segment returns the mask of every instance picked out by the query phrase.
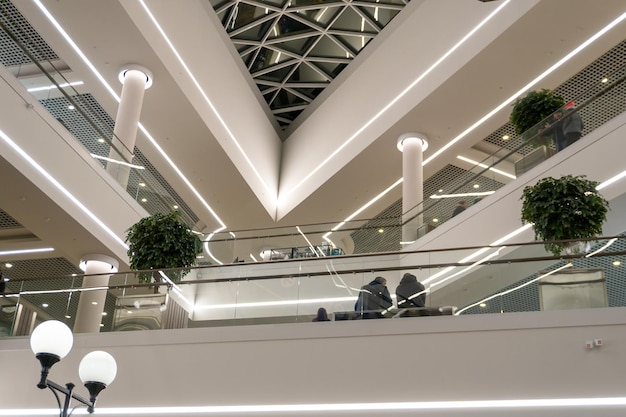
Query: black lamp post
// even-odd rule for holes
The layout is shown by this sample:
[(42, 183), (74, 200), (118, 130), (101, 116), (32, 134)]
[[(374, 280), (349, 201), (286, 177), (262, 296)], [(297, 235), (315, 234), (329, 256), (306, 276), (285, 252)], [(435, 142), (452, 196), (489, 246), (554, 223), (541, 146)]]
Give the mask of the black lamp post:
[[(109, 384), (114, 380), (117, 370), (115, 359), (108, 353), (101, 351), (95, 351), (88, 354), (81, 360), (79, 368), (79, 375), (89, 393), (89, 399), (84, 398), (72, 392), (75, 386), (72, 382), (62, 386), (48, 379), (48, 375), (50, 368), (68, 354), (73, 344), (73, 335), (68, 326), (59, 321), (51, 320), (42, 323), (35, 328), (30, 339), (31, 348), (41, 364), (41, 377), (37, 387), (41, 389), (49, 388), (53, 393), (57, 401), (61, 417), (67, 417), (72, 398), (86, 406), (89, 413), (93, 413), (97, 395)], [(64, 394), (63, 403), (58, 393)]]

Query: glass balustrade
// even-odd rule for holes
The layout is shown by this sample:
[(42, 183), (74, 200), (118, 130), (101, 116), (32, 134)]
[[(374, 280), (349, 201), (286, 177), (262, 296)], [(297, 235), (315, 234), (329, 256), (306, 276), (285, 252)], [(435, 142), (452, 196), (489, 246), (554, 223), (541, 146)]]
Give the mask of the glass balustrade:
[[(101, 331), (155, 330), (161, 329), (311, 322), (320, 308), (325, 308), (331, 321), (361, 320), (369, 311), (355, 311), (355, 304), (359, 296), (376, 277), (385, 277), (393, 305), (370, 311), (383, 319), (429, 316), (479, 314), (626, 306), (626, 237), (617, 236), (584, 242), (581, 253), (556, 257), (546, 251), (543, 243), (535, 242), (494, 247), (473, 247), (442, 250), (298, 259), (280, 261), (254, 262), (191, 268), (181, 281), (173, 281), (181, 272), (177, 269), (112, 274), (108, 288), (83, 289), (83, 275), (8, 282), (4, 297), (0, 297), (0, 337), (27, 335), (33, 324), (46, 319), (62, 320), (72, 327), (76, 319), (79, 298), (83, 291), (106, 291), (105, 304), (102, 308)], [(395, 292), (404, 273), (412, 273), (425, 286), (425, 307), (398, 308)]]

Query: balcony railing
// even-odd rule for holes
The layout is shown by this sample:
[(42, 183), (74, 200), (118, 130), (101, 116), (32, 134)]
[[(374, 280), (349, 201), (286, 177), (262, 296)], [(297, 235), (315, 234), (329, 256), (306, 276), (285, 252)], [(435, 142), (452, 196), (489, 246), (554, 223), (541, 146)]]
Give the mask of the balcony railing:
[[(499, 246), (471, 247), (442, 250), (312, 258), (200, 267), (193, 268), (180, 282), (171, 282), (178, 269), (112, 274), (109, 287), (83, 288), (83, 276), (49, 277), (7, 282), (4, 297), (0, 297), (0, 335), (27, 335), (34, 324), (47, 319), (58, 319), (73, 327), (76, 320), (78, 301), (83, 291), (106, 291), (106, 302), (102, 309), (101, 331), (148, 330), (167, 328), (205, 327), (297, 322), (311, 322), (320, 307), (325, 308), (331, 320), (342, 321), (362, 318), (362, 312), (355, 311), (355, 303), (363, 286), (379, 276), (385, 277), (394, 305), (376, 312), (384, 319), (399, 319), (407, 316), (499, 313), (563, 309), (626, 306), (626, 236), (613, 236), (590, 241), (579, 254), (556, 257), (546, 252), (542, 243), (534, 242)], [(426, 298), (425, 308), (398, 309), (395, 292), (403, 273), (413, 273), (425, 286)], [(151, 276), (150, 282), (141, 283), (140, 276)]]

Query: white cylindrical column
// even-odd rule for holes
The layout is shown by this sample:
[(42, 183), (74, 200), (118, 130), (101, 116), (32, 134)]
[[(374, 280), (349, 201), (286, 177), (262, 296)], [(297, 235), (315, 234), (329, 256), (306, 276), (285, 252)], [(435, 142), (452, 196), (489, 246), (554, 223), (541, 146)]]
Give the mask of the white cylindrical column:
[[(92, 333), (99, 332), (107, 294), (107, 289), (81, 291), (73, 329), (74, 333)], [(83, 280), (83, 289), (95, 288), (108, 286), (110, 275), (118, 270), (118, 261), (105, 255), (91, 254), (84, 256), (80, 266), (85, 272), (85, 276)]]
[[(109, 158), (115, 161), (119, 161), (128, 163), (132, 163), (132, 159), (144, 95), (145, 90), (151, 86), (152, 82), (152, 75), (148, 70), (140, 66), (134, 65), (127, 65), (120, 73), (120, 80), (123, 84), (122, 91), (114, 128), (114, 136), (111, 141), (113, 145), (109, 153)], [(107, 172), (114, 176), (121, 185), (127, 187), (130, 170), (130, 167), (125, 164), (120, 164), (110, 161), (107, 165)]]
[(423, 224), (423, 217), (422, 213), (423, 209), (423, 153), (426, 149), (428, 145), (426, 140), (426, 136), (420, 133), (407, 133), (400, 136), (397, 143), (398, 148), (403, 154), (403, 162), (402, 166), (403, 174), (402, 199), (402, 241), (405, 243), (414, 242), (421, 235), (420, 230)]

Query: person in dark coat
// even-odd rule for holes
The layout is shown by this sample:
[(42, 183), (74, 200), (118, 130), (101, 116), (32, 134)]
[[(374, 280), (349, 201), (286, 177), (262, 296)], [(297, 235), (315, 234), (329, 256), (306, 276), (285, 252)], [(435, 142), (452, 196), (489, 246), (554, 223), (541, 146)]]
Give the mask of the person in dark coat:
[[(416, 276), (410, 273), (405, 273), (396, 289), (397, 303), (399, 309), (408, 309), (416, 307), (424, 307), (425, 305), (426, 293), (424, 285), (417, 280)], [(414, 310), (408, 310), (402, 313), (403, 317), (420, 315)]]
[(328, 317), (326, 308), (320, 307), (318, 310), (317, 315), (312, 321), (314, 322), (331, 321)]
[(355, 311), (362, 315), (363, 318), (380, 318), (384, 317), (383, 312), (392, 306), (393, 302), (388, 289), (386, 286), (386, 279), (379, 276), (368, 284), (361, 287), (358, 299), (355, 305)]
[(566, 107), (566, 112), (563, 118), (563, 122), (562, 127), (564, 138), (564, 144), (563, 148), (568, 146), (580, 139), (584, 125), (582, 119), (579, 114), (579, 112), (575, 111), (576, 107), (573, 103), (569, 103)]
[(467, 208), (467, 204), (466, 201), (462, 200), (463, 201), (459, 201), (453, 210), (451, 217), (454, 217), (462, 212)]

